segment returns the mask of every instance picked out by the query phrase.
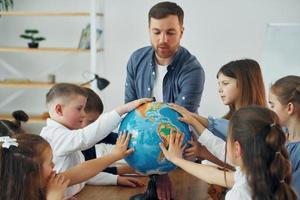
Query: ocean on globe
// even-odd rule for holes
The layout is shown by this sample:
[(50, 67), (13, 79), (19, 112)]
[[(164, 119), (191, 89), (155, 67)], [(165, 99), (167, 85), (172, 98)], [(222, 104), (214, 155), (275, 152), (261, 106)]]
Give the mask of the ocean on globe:
[(176, 166), (166, 159), (158, 144), (161, 142), (168, 148), (169, 138), (171, 133), (178, 133), (184, 134), (184, 143), (185, 145), (190, 138), (190, 132), (187, 124), (179, 121), (180, 114), (164, 103), (155, 102), (151, 102), (142, 105), (136, 109), (127, 114), (122, 121), (119, 129), (119, 133), (126, 131), (131, 134), (131, 140), (130, 138), (129, 148), (133, 147), (135, 150), (132, 154), (125, 158), (125, 161), (133, 168), (140, 173), (145, 175), (160, 174), (164, 174), (176, 168)]

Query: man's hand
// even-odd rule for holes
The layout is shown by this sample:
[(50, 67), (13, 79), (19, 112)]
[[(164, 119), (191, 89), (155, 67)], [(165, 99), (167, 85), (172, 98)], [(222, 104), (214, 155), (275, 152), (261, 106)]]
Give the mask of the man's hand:
[(117, 184), (121, 186), (136, 187), (140, 187), (146, 185), (143, 182), (136, 178), (132, 177), (118, 176), (117, 183)]
[(157, 195), (159, 199), (160, 200), (170, 200), (172, 197), (172, 183), (168, 175), (166, 174), (162, 175), (159, 175), (157, 179), (156, 185), (157, 190), (156, 188)]

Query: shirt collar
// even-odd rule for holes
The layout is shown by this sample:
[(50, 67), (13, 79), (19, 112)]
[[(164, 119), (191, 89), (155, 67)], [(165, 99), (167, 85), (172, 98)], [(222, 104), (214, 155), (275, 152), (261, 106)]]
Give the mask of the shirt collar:
[(47, 124), (47, 126), (54, 127), (63, 127), (67, 129), (69, 129), (60, 123), (50, 118), (48, 118), (46, 122)]

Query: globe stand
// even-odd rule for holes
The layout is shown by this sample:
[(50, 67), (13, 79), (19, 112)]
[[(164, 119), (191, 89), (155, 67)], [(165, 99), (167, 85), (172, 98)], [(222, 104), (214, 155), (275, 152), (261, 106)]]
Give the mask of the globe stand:
[(150, 180), (149, 180), (147, 189), (145, 193), (143, 194), (138, 194), (133, 196), (128, 200), (159, 200), (157, 196), (156, 190), (156, 186), (157, 176), (159, 175), (150, 175)]

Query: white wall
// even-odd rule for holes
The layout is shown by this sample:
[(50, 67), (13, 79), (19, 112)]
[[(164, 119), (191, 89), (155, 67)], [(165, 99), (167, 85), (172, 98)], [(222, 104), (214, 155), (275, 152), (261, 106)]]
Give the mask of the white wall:
[[(219, 116), (225, 113), (227, 109), (220, 100), (217, 94), (217, 87), (216, 74), (219, 68), (224, 64), (232, 60), (244, 58), (250, 58), (255, 59), (261, 62), (262, 49), (264, 43), (267, 24), (273, 22), (281, 23), (292, 22), (300, 22), (300, 1), (296, 0), (289, 0), (285, 1), (277, 0), (255, 0), (251, 1), (245, 0), (208, 1), (202, 0), (190, 0), (180, 1), (176, 1), (185, 10), (185, 31), (182, 43), (193, 54), (197, 57), (204, 68), (206, 75), (205, 90), (202, 99), (199, 111), (205, 115), (211, 114)], [(147, 24), (147, 14), (150, 8), (158, 1), (144, 0), (132, 0), (128, 1), (118, 0), (110, 0), (105, 2), (105, 76), (111, 80), (115, 80), (106, 91), (105, 104), (109, 110), (115, 105), (122, 103), (126, 73), (126, 64), (131, 52), (138, 48), (149, 44)]]
[[(218, 116), (226, 113), (226, 107), (223, 106), (217, 94), (217, 82), (215, 76), (219, 68), (224, 64), (232, 60), (244, 58), (250, 58), (255, 59), (261, 62), (261, 58), (263, 46), (265, 39), (266, 28), (268, 23), (300, 23), (300, 0), (229, 0), (223, 1), (213, 0), (209, 1), (199, 0), (188, 0), (180, 1), (176, 1), (185, 10), (185, 31), (182, 43), (189, 51), (197, 57), (204, 68), (206, 75), (205, 89), (202, 100), (199, 112), (205, 115), (211, 114)], [(147, 24), (147, 14), (150, 8), (158, 1), (154, 0), (106, 0), (104, 4), (104, 60), (105, 66), (99, 66), (99, 73), (109, 79), (111, 83), (107, 89), (101, 93), (106, 109), (109, 110), (118, 105), (123, 103), (124, 93), (124, 86), (126, 74), (126, 63), (131, 53), (136, 49), (149, 44)], [(44, 33), (52, 32), (48, 40), (41, 44), (52, 46), (52, 44), (63, 45), (74, 45), (74, 39), (76, 44), (82, 28), (86, 22), (72, 21), (72, 24), (66, 26), (66, 23), (55, 22), (51, 29), (47, 29), (52, 19), (47, 21), (32, 21), (31, 23), (39, 24), (44, 23), (39, 26)], [(73, 5), (68, 1), (53, 1), (49, 4), (50, 0), (46, 1), (30, 0), (23, 3), (22, 6), (29, 7), (38, 1), (46, 9), (69, 9), (69, 7), (74, 6), (78, 9), (82, 7), (86, 10), (86, 1), (78, 0), (72, 1)], [(7, 40), (14, 43), (14, 38), (8, 39), (14, 32), (20, 24), (13, 23), (8, 25), (0, 19), (0, 44)], [(69, 71), (59, 76), (59, 79), (64, 79), (71, 80), (74, 69), (80, 71), (82, 68), (73, 68), (70, 66), (66, 66)], [(8, 59), (10, 55), (1, 53), (0, 56)], [(10, 33), (1, 28), (5, 26), (9, 26)], [(66, 63), (75, 65), (80, 61)], [(32, 62), (33, 57), (29, 55), (31, 59), (25, 62)], [(63, 55), (58, 55), (58, 59), (62, 59)], [(76, 79), (80, 79), (80, 75), (76, 75)], [(24, 1), (18, 0), (14, 0), (19, 3)], [(4, 94), (2, 88), (0, 93)], [(17, 40), (20, 43), (25, 41)], [(15, 64), (19, 60), (14, 60)], [(53, 58), (52, 60), (46, 62), (53, 62)], [(88, 62), (88, 58), (84, 60)], [(10, 108), (14, 108), (12, 104)], [(62, 40), (62, 33), (64, 36)]]

